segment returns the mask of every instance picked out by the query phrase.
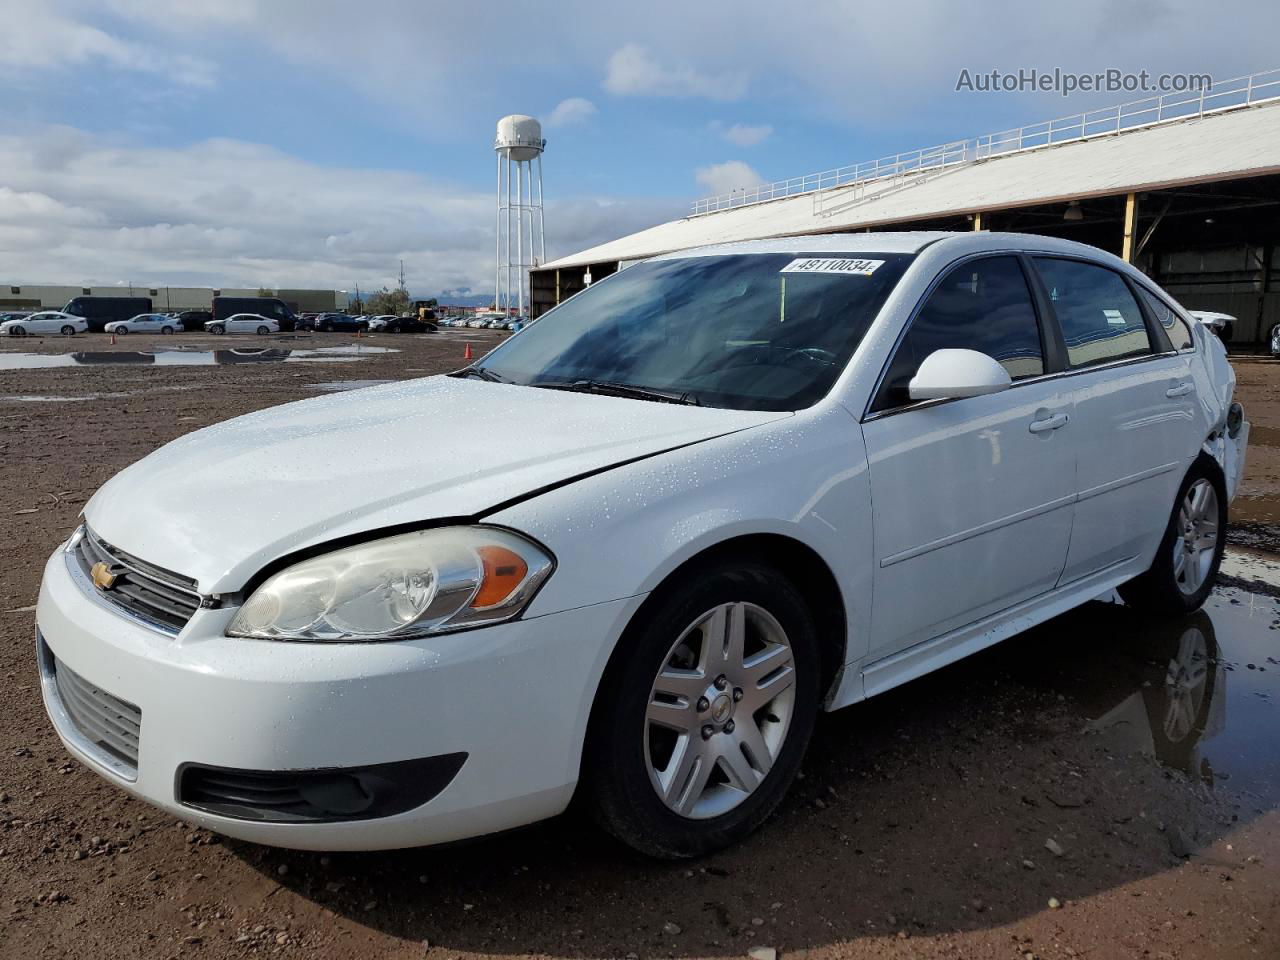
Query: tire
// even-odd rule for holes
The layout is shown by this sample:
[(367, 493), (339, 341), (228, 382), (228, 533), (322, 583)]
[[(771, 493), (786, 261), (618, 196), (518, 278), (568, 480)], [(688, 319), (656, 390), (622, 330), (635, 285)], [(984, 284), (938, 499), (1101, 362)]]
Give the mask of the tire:
[(25, 328), (21, 326), (15, 326), (10, 329), (11, 335), (18, 336), (25, 336), (26, 332)]
[(169, 326), (163, 326), (161, 332), (162, 335), (171, 335), (175, 332), (173, 327)]
[(1216, 463), (1202, 455), (1191, 467), (1179, 488), (1169, 522), (1151, 567), (1144, 573), (1120, 587), (1119, 591), (1125, 602), (1138, 609), (1161, 616), (1181, 616), (1199, 609), (1213, 588), (1223, 556), (1227, 518), (1227, 495), (1221, 472)]
[(75, 332), (76, 332), (74, 326), (68, 324), (62, 326), (60, 331), (63, 336), (74, 336)]
[(257, 335), (261, 336), (270, 335), (270, 330), (268, 326), (263, 325), (258, 326), (256, 331)]
[(214, 335), (221, 335), (225, 333), (224, 327), (215, 325), (209, 328), (209, 332)]
[[(754, 559), (715, 563), (656, 593), (624, 635), (597, 694), (584, 757), (584, 791), (600, 824), (625, 844), (651, 857), (674, 859), (701, 856), (735, 843), (759, 827), (776, 809), (796, 775), (814, 725), (820, 693), (818, 640), (812, 616), (796, 587), (775, 569)], [(742, 625), (741, 655), (716, 664), (718, 644), (706, 643), (705, 636), (732, 636), (734, 623)]]
[(121, 326), (116, 328), (114, 332), (119, 335), (127, 335), (129, 331), (126, 326)]

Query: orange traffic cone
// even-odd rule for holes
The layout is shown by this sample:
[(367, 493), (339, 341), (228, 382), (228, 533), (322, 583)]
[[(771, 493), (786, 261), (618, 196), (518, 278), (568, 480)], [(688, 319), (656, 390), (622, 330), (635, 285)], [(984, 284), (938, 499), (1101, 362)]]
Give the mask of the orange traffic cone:
[(473, 360), (472, 345), (468, 342), (465, 347), (463, 359), (466, 360)]

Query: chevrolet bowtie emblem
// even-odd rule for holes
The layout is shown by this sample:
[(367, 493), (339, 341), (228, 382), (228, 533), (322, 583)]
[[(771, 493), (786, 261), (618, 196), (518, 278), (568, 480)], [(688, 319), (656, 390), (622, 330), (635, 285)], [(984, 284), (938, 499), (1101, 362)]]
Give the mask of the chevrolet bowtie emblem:
[(104, 562), (99, 562), (94, 564), (91, 570), (91, 575), (94, 585), (103, 591), (110, 590), (118, 577), (111, 570), (108, 564)]

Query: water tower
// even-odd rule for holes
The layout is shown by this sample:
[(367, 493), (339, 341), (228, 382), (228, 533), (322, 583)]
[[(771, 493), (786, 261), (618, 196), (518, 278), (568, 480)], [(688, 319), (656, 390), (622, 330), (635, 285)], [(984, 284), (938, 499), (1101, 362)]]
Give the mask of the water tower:
[[(541, 156), (545, 147), (539, 120), (523, 115), (509, 115), (498, 121), (494, 148), (497, 154), (497, 186), (496, 281), (495, 309), (506, 312), (515, 306), (520, 316), (526, 316), (526, 292), (530, 270), (545, 261)], [(536, 164), (536, 193), (534, 186)]]

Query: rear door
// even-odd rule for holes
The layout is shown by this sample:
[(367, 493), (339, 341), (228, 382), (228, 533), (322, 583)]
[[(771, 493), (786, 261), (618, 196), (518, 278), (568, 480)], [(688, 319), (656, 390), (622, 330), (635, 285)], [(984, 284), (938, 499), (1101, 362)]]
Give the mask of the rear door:
[[(904, 332), (863, 424), (871, 480), (876, 564), (869, 660), (874, 662), (1052, 590), (1059, 578), (1067, 555), (1075, 487), (1074, 424), (1070, 384), (1051, 375), (1060, 364), (1056, 342), (1047, 343), (1020, 256), (1008, 254), (967, 259), (944, 273)], [(952, 400), (911, 402), (905, 387), (927, 355), (941, 348), (968, 348), (999, 360), (1014, 381), (1012, 388), (992, 395)], [(868, 693), (874, 692), (873, 672), (867, 672)]]
[(1170, 340), (1171, 332), (1181, 340), (1186, 328), (1165, 328), (1140, 301), (1141, 293), (1122, 273), (1092, 261), (1040, 254), (1031, 259), (1064, 340), (1075, 411), (1078, 495), (1070, 547), (1062, 579), (1064, 584), (1140, 557), (1150, 557), (1163, 534), (1184, 472), (1199, 442), (1189, 443), (1195, 418), (1196, 388), (1190, 366), (1190, 354), (1176, 350)]

